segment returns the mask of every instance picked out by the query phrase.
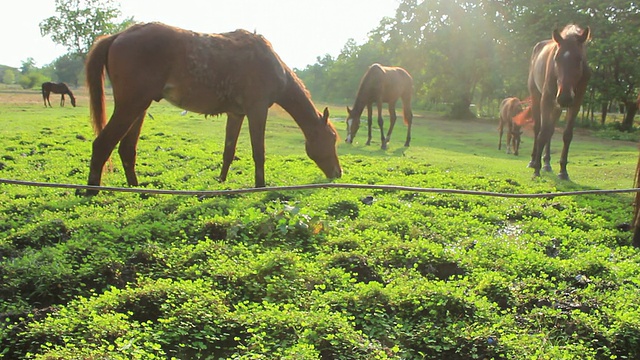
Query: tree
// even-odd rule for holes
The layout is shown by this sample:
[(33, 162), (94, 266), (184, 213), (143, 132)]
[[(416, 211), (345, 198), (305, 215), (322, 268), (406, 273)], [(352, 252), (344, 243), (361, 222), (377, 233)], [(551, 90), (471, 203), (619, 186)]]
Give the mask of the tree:
[(78, 55), (84, 58), (88, 52), (96, 38), (101, 35), (111, 34), (123, 30), (134, 22), (133, 18), (128, 18), (119, 24), (114, 21), (122, 15), (118, 3), (113, 0), (55, 0), (57, 16), (49, 17), (40, 23), (41, 36), (50, 36), (53, 41), (66, 47), (71, 54)]
[(21, 74), (25, 75), (36, 69), (35, 62), (35, 61), (32, 57), (28, 57), (27, 59), (21, 62), (21, 66), (20, 70)]
[(15, 83), (16, 77), (14, 71), (10, 69), (6, 69), (4, 72), (3, 76), (2, 81), (4, 84), (13, 84)]
[(70, 54), (66, 54), (58, 58), (54, 62), (54, 73), (58, 81), (63, 82), (77, 86), (80, 81), (79, 75), (81, 75), (84, 63), (82, 58), (78, 56)]
[(470, 107), (480, 84), (484, 83), (487, 90), (494, 81), (485, 81), (485, 78), (499, 72), (502, 65), (496, 58), (501, 41), (502, 32), (498, 31), (498, 26), (503, 20), (502, 12), (496, 11), (496, 2), (479, 0), (431, 0), (427, 1), (403, 0), (392, 23), (386, 26), (387, 45), (394, 46), (398, 59), (402, 59), (413, 74), (419, 74), (417, 80), (419, 91), (424, 91), (427, 97), (438, 98), (451, 104), (451, 116), (457, 118), (466, 118), (473, 117)]

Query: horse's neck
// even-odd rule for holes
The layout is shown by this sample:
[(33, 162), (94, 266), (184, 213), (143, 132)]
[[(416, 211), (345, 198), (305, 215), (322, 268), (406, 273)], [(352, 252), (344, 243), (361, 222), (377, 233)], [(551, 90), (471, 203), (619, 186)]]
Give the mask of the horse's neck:
[(364, 109), (367, 105), (367, 102), (362, 99), (361, 96), (357, 96), (352, 109), (351, 110), (351, 114), (352, 118), (360, 118)]
[(318, 112), (305, 89), (302, 87), (301, 83), (290, 77), (283, 93), (277, 103), (286, 111), (290, 114), (306, 136), (311, 133), (314, 127), (316, 126), (320, 116)]

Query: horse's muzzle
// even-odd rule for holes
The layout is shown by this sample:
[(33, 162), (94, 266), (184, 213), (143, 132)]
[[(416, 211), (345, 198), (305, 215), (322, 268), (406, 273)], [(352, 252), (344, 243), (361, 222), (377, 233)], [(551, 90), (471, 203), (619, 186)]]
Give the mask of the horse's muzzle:
[(556, 98), (556, 101), (560, 107), (566, 108), (572, 105), (575, 99), (575, 92), (572, 90), (568, 92), (564, 91), (559, 92)]

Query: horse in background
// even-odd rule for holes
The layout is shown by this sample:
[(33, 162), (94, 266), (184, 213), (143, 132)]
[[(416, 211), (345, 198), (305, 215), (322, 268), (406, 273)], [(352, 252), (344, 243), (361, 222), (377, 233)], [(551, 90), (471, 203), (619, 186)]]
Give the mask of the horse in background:
[(573, 137), (573, 129), (576, 118), (579, 112), (591, 73), (587, 63), (586, 46), (591, 34), (589, 27), (582, 29), (575, 25), (569, 24), (561, 32), (556, 29), (552, 32), (552, 39), (541, 41), (534, 46), (531, 58), (528, 80), (528, 86), (531, 98), (531, 106), (515, 118), (520, 124), (533, 117), (534, 125), (534, 143), (531, 160), (528, 166), (534, 168), (534, 177), (540, 176), (542, 151), (545, 150), (544, 163), (544, 171), (551, 171), (550, 160), (550, 142), (555, 129), (555, 125), (562, 112), (563, 107), (567, 109), (566, 124), (563, 135), (563, 147), (560, 159), (560, 170), (558, 177), (564, 180), (568, 180), (569, 176), (566, 169), (569, 147)]
[[(347, 106), (347, 132), (346, 143), (352, 143), (359, 129), (361, 115), (366, 105), (368, 113), (368, 137), (366, 145), (370, 145), (372, 134), (372, 106), (374, 102), (377, 106), (378, 114), (378, 123), (381, 135), (381, 149), (386, 150), (397, 118), (395, 109), (398, 99), (402, 99), (404, 123), (407, 127), (407, 136), (404, 146), (408, 147), (410, 145), (413, 114), (411, 108), (411, 100), (413, 89), (413, 80), (411, 76), (405, 69), (398, 67), (383, 66), (379, 64), (372, 64), (368, 69), (361, 80), (352, 110)], [(386, 138), (384, 134), (382, 111), (382, 103), (387, 103), (390, 116), (390, 123)]]
[(61, 94), (60, 106), (63, 107), (65, 103), (65, 95), (69, 96), (72, 106), (75, 107), (76, 105), (76, 99), (73, 93), (65, 83), (45, 82), (41, 87), (43, 99), (45, 107), (47, 107), (47, 102), (49, 107), (52, 107), (49, 98), (51, 93), (57, 94)]
[[(242, 30), (220, 34), (202, 34), (158, 23), (134, 25), (119, 33), (99, 39), (88, 54), (86, 65), (86, 77), (89, 90), (92, 122), (97, 136), (93, 143), (88, 185), (100, 185), (103, 168), (117, 144), (128, 185), (138, 186), (135, 168), (138, 142), (144, 118), (151, 102), (163, 99), (182, 109), (207, 115), (227, 114), (226, 132), (220, 181), (225, 181), (235, 154), (237, 141), (244, 118), (248, 118), (255, 172), (255, 187), (265, 187), (265, 128), (269, 107), (276, 102), (291, 115), (304, 134), (306, 153), (329, 178), (339, 178), (342, 173), (336, 149), (337, 133), (329, 119), (328, 108), (321, 114), (316, 108), (303, 84), (290, 68), (283, 63), (268, 41), (261, 36)], [(111, 80), (114, 99), (114, 111), (107, 124), (104, 87), (105, 69)], [(95, 195), (98, 191), (88, 190), (87, 195)]]
[(514, 117), (523, 111), (523, 103), (518, 97), (508, 97), (501, 102), (499, 110), (499, 125), (498, 129), (499, 133), (499, 140), (498, 149), (501, 150), (503, 131), (504, 127), (507, 126), (507, 135), (506, 144), (507, 146), (506, 153), (511, 154), (512, 149), (515, 156), (519, 155), (519, 148), (521, 141), (521, 136), (522, 132), (521, 128), (522, 124), (515, 122)]

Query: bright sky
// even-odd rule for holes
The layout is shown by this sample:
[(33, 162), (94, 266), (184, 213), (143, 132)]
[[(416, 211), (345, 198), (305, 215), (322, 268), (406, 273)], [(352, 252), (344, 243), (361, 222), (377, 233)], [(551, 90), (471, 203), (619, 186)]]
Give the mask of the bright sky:
[[(367, 39), (368, 32), (374, 29), (384, 17), (393, 17), (401, 0), (121, 0), (121, 11), (125, 17), (133, 16), (135, 20), (142, 22), (158, 21), (198, 32), (215, 33), (231, 31), (241, 28), (259, 33), (269, 40), (284, 62), (292, 68), (303, 68), (307, 65), (315, 63), (317, 57), (329, 54), (335, 57), (351, 37), (360, 45)], [(0, 23), (0, 64), (19, 68), (22, 62), (31, 56), (39, 67), (49, 64), (68, 50), (40, 34), (39, 23), (50, 16), (56, 16), (54, 0), (20, 0), (4, 10), (11, 10), (2, 16)]]

